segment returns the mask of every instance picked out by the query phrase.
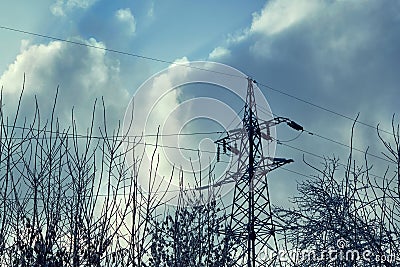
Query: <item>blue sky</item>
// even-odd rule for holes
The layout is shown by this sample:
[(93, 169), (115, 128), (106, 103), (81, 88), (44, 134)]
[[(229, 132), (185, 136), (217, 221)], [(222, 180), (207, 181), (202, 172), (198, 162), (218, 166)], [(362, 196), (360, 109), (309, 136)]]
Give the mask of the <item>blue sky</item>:
[[(232, 66), (262, 83), (323, 107), (353, 118), (360, 112), (360, 120), (375, 127), (379, 122), (386, 129), (390, 129), (391, 115), (400, 111), (398, 106), (400, 78), (399, 72), (400, 38), (400, 3), (396, 1), (343, 1), (325, 0), (215, 1), (156, 1), (49, 0), (45, 1), (1, 1), (0, 26), (12, 28), (165, 60), (171, 62), (178, 60), (211, 60)], [(54, 41), (47, 39), (0, 29), (0, 83), (11, 107), (15, 104), (25, 72), (27, 78), (24, 113), (31, 113), (29, 102), (36, 94), (45, 111), (49, 111), (52, 104), (50, 100), (55, 93), (55, 88), (60, 85), (60, 104), (58, 108), (59, 116), (67, 120), (73, 105), (81, 116), (83, 129), (95, 97), (105, 96), (111, 122), (121, 119), (129, 101), (141, 84), (152, 75), (166, 68), (169, 64), (146, 60)], [(274, 113), (293, 119), (310, 131), (345, 144), (349, 143), (351, 121), (265, 88), (261, 88)], [(304, 134), (289, 145), (320, 155), (338, 155), (345, 161), (348, 150), (344, 147), (317, 137)], [(280, 170), (270, 176), (276, 182), (271, 184), (275, 197), (284, 200), (296, 190), (294, 180), (302, 180), (301, 176)], [(371, 154), (381, 155), (383, 147), (377, 140), (376, 131), (362, 125), (357, 125), (355, 145), (364, 151), (369, 145)], [(295, 159), (295, 163), (289, 168), (308, 175), (314, 173), (301, 162), (304, 153), (278, 145), (277, 155)], [(390, 163), (377, 159), (371, 159), (376, 165), (376, 174), (380, 175)], [(283, 140), (292, 138), (297, 135), (283, 127), (278, 127), (278, 134)], [(322, 160), (305, 153), (306, 158), (317, 165)], [(195, 96), (206, 92), (190, 92)], [(233, 101), (228, 95), (224, 101), (228, 102)]]

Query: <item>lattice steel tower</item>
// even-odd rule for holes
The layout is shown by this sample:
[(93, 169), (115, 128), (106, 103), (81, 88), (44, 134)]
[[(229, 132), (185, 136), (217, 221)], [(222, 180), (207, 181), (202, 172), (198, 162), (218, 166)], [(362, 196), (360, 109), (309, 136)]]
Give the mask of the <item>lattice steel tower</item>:
[(235, 186), (231, 213), (228, 218), (230, 227), (225, 233), (232, 244), (229, 249), (224, 251), (225, 259), (224, 266), (245, 266), (249, 267), (264, 266), (281, 266), (280, 262), (275, 253), (271, 253), (274, 257), (269, 257), (265, 252), (277, 251), (278, 244), (275, 234), (275, 225), (272, 217), (270, 197), (269, 196), (267, 174), (271, 171), (293, 161), (292, 159), (274, 158), (263, 154), (263, 142), (273, 142), (270, 129), (280, 123), (285, 122), (291, 127), (297, 130), (304, 130), (301, 126), (286, 118), (279, 117), (266, 121), (262, 121), (258, 119), (253, 86), (254, 80), (248, 78), (248, 85), (244, 115), (241, 128), (228, 131), (228, 136), (215, 142), (218, 146), (217, 160), (219, 161), (222, 147), (224, 153), (236, 154), (238, 158), (236, 171), (230, 173), (220, 184), (224, 183), (235, 182)]

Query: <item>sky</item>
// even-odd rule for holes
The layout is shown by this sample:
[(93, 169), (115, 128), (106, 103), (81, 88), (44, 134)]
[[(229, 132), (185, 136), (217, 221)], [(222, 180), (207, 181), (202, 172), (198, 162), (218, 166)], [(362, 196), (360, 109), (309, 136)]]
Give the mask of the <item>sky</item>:
[[(0, 81), (5, 99), (5, 107), (10, 114), (15, 107), (21, 90), (24, 74), (26, 78), (22, 114), (28, 117), (32, 115), (32, 100), (36, 95), (45, 117), (50, 113), (57, 87), (59, 87), (57, 114), (63, 121), (69, 122), (72, 106), (77, 115), (79, 129), (85, 132), (95, 99), (105, 98), (109, 127), (116, 127), (123, 118), (133, 96), (139, 92), (142, 84), (152, 76), (160, 77), (176, 62), (183, 64), (194, 61), (210, 61), (225, 64), (256, 80), (273, 113), (294, 120), (314, 135), (305, 132), (300, 135), (283, 124), (277, 127), (277, 138), (283, 143), (277, 145), (276, 156), (295, 159), (287, 169), (306, 175), (316, 174), (303, 163), (303, 158), (319, 167), (323, 159), (314, 156), (339, 156), (344, 163), (350, 149), (342, 144), (349, 144), (352, 124), (357, 115), (363, 124), (356, 124), (354, 146), (363, 152), (369, 147), (369, 159), (374, 165), (373, 173), (381, 177), (385, 168), (394, 165), (381, 159), (384, 148), (377, 138), (376, 125), (389, 131), (392, 115), (400, 112), (398, 105), (400, 52), (400, 1), (368, 0), (346, 1), (339, 0), (199, 1), (167, 1), (44, 0), (40, 1), (1, 1), (0, 6)], [(219, 87), (192, 85), (171, 92), (158, 107), (148, 133), (157, 131), (156, 126), (165, 123), (164, 114), (173, 114), (164, 131), (211, 131), (222, 128), (212, 121), (219, 115), (231, 116), (230, 113), (209, 114), (208, 121), (201, 120), (189, 127), (188, 118), (196, 117), (196, 109), (189, 110), (191, 117), (181, 111), (171, 112), (185, 100), (202, 98), (215, 99), (239, 113), (242, 103), (235, 96)], [(273, 203), (283, 203), (296, 193), (296, 181), (301, 181), (304, 176), (283, 169), (274, 171), (269, 177)], [(219, 135), (203, 136), (201, 147), (191, 139), (183, 140), (178, 146), (216, 150), (212, 143)], [(169, 158), (171, 165), (185, 165), (181, 160), (174, 151)], [(149, 96), (140, 103), (143, 107), (153, 106)], [(49, 36), (71, 42), (56, 41), (42, 36)], [(149, 91), (147, 96), (158, 95), (159, 91)], [(363, 159), (363, 153), (355, 153), (359, 160)], [(178, 72), (183, 76), (194, 69)], [(222, 77), (229, 80), (236, 77)]]

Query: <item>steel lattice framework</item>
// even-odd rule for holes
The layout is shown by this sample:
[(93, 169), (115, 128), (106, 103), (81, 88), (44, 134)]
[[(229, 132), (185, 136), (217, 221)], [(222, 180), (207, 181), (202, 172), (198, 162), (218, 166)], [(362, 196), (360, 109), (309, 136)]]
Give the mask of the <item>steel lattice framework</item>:
[[(286, 118), (277, 117), (267, 121), (258, 120), (253, 84), (256, 82), (248, 77), (248, 84), (244, 116), (242, 122), (242, 128), (230, 130), (228, 136), (214, 142), (218, 145), (218, 161), (221, 153), (220, 149), (222, 145), (224, 153), (229, 152), (238, 156), (236, 171), (229, 173), (220, 184), (225, 183), (235, 182), (235, 186), (231, 211), (228, 218), (230, 225), (225, 233), (230, 243), (229, 249), (224, 251), (226, 260), (223, 266), (246, 266), (250, 267), (261, 266), (281, 266), (280, 262), (277, 256), (278, 243), (275, 234), (276, 228), (272, 217), (270, 197), (269, 196), (267, 174), (271, 171), (293, 161), (289, 159), (273, 158), (263, 154), (263, 142), (272, 143), (273, 139), (270, 134), (270, 128), (282, 122), (287, 122), (289, 126), (302, 131), (302, 127)], [(273, 257), (269, 257), (264, 252), (270, 252)]]

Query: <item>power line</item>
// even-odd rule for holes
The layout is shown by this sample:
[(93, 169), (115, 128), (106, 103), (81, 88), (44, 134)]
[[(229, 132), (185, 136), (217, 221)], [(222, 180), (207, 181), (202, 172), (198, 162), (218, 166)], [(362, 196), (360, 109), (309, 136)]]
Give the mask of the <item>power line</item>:
[[(188, 151), (210, 153), (216, 153), (215, 151), (203, 150), (185, 147), (179, 147), (161, 144), (157, 144), (140, 141), (138, 142), (131, 141), (123, 139), (130, 138), (152, 137), (173, 136), (186, 136), (203, 135), (220, 134), (221, 137), (227, 131), (217, 131), (201, 132), (185, 133), (157, 134), (132, 135), (120, 136), (116, 135), (98, 136), (91, 136), (87, 135), (79, 134), (56, 132), (48, 130), (43, 129), (38, 131), (53, 134), (57, 134), (66, 135), (74, 138), (99, 139), (113, 139), (120, 138), (119, 141), (128, 143), (162, 147), (166, 148), (177, 149)], [(367, 155), (387, 162), (393, 164), (397, 164), (391, 160), (371, 153), (347, 144), (341, 142), (337, 140), (312, 132), (308, 130), (304, 129), (304, 131), (310, 135), (316, 136), (320, 138), (333, 143), (340, 146), (352, 149), (357, 152), (362, 153)], [(8, 128), (14, 127), (21, 130), (30, 130), (37, 131), (37, 129), (27, 127), (7, 125), (3, 125)], [(285, 141), (275, 140), (278, 142), (284, 143), (289, 142), (295, 140), (301, 136), (297, 135), (296, 137), (290, 140), (283, 140)], [(23, 140), (25, 139), (30, 140), (36, 138), (11, 137), (11, 139), (19, 140)], [(38, 139), (48, 139), (51, 137), (42, 136), (40, 137), (35, 137)], [(276, 117), (280, 117), (275, 114), (271, 113)]]
[[(318, 158), (325, 160), (327, 158), (323, 156), (306, 150), (293, 146), (280, 142), (280, 140), (276, 140), (279, 145), (285, 146), (290, 148), (304, 153), (312, 156)], [(313, 178), (313, 176), (304, 174), (293, 170), (288, 169), (284, 167), (281, 167), (281, 169), (297, 174), (304, 177)], [(371, 176), (380, 179), (384, 179), (383, 177), (372, 173), (367, 173)], [(344, 167), (347, 167), (347, 165), (343, 163), (339, 162), (338, 163), (338, 164)], [(220, 162), (228, 164), (230, 164), (230, 162), (224, 161), (220, 161)]]
[[(344, 143), (334, 139), (315, 133), (315, 132), (304, 129), (303, 131), (309, 134), (309, 135), (316, 136), (327, 141), (331, 142), (344, 147), (349, 148), (353, 150), (370, 156), (387, 162), (396, 164), (396, 162), (392, 162), (394, 161), (388, 159), (371, 153), (355, 147)], [(263, 113), (269, 115), (269, 114), (275, 117), (281, 117), (260, 107), (258, 107)], [(293, 138), (289, 140), (281, 141), (282, 140), (277, 140), (278, 142), (283, 143), (293, 141), (300, 137), (301, 132), (300, 134)]]
[(48, 39), (67, 43), (81, 46), (91, 48), (97, 49), (122, 55), (134, 57), (141, 59), (147, 60), (179, 66), (196, 69), (198, 70), (210, 72), (218, 74), (223, 75), (239, 78), (245, 78), (247, 77), (226, 73), (202, 68), (189, 65), (184, 63), (180, 63), (143, 55), (138, 54), (104, 47), (100, 46), (92, 45), (85, 43), (66, 39), (52, 36), (19, 29), (4, 26), (0, 24), (0, 29), (2, 29), (15, 32), (29, 35)]
[[(91, 136), (82, 134), (74, 133), (76, 134), (65, 132), (61, 132), (46, 130), (44, 126), (42, 129), (38, 129), (31, 127), (18, 126), (16, 125), (3, 124), (4, 127), (9, 128), (13, 128), (21, 130), (25, 130), (37, 132), (38, 131), (42, 133), (55, 134), (65, 135), (78, 138), (87, 138), (100, 139), (123, 138), (131, 138), (154, 137), (160, 137), (181, 136), (185, 136), (204, 135), (223, 134), (227, 131), (216, 131), (200, 132), (184, 133), (154, 134), (156, 133), (137, 135), (106, 135), (109, 137), (101, 136)], [(12, 139), (24, 139), (24, 137), (12, 137)], [(41, 139), (46, 139), (51, 137), (43, 137), (38, 138)]]
[[(282, 143), (277, 143), (279, 144), (290, 148), (304, 153), (321, 159), (326, 160), (326, 157), (314, 153), (297, 147)], [(371, 173), (367, 173), (371, 176), (376, 177), (374, 178), (384, 179), (384, 178), (378, 175)], [(347, 167), (347, 165), (343, 163), (339, 162), (338, 163), (338, 164), (344, 167)], [(308, 176), (311, 177), (313, 176)], [(302, 176), (304, 176), (303, 174)]]
[[(196, 188), (183, 188), (181, 189), (176, 189), (160, 190), (148, 192), (146, 191), (138, 190), (143, 194), (158, 194), (175, 193), (192, 191), (196, 192), (199, 190)], [(120, 196), (125, 196), (129, 194), (119, 193), (114, 193), (109, 195), (107, 194), (100, 194), (100, 193), (95, 195), (85, 196), (83, 198), (109, 197)], [(2, 197), (2, 199), (5, 199), (9, 201), (24, 200), (32, 200), (35, 198), (33, 197), (28, 197), (24, 196), (26, 197), (21, 197), (15, 198), (5, 197), (7, 198)], [(310, 178), (314, 178), (310, 175), (307, 175), (284, 167), (280, 167), (286, 171), (302, 176)], [(53, 196), (43, 197), (39, 196), (35, 199), (44, 200), (51, 199), (55, 199), (59, 196)], [(62, 199), (67, 199), (74, 198), (74, 196), (72, 195), (62, 195), (58, 198)]]
[(362, 121), (356, 120), (355, 119), (350, 117), (350, 116), (345, 115), (331, 109), (326, 108), (320, 105), (314, 103), (310, 101), (305, 100), (299, 97), (295, 96), (283, 91), (265, 84), (256, 82), (258, 83), (257, 84), (268, 89), (299, 101), (324, 111), (335, 115), (346, 119), (356, 123), (360, 124), (378, 131), (392, 135), (393, 135), (393, 133), (389, 131), (382, 129), (378, 128), (367, 123)]
[[(0, 25), (1, 29), (7, 30), (30, 35), (41, 37), (68, 43), (106, 51), (133, 57), (165, 63), (184, 66), (184, 67), (193, 68), (216, 73), (223, 75), (233, 76), (241, 78), (245, 78), (237, 75), (231, 75), (227, 73), (212, 71), (213, 70), (199, 68), (189, 65), (170, 61), (152, 57), (145, 56), (133, 53), (125, 52), (117, 50), (75, 41), (59, 38), (52, 36), (32, 32), (3, 26)], [(257, 84), (268, 89), (279, 93), (325, 111), (360, 124), (372, 128), (377, 129), (373, 126), (361, 121), (359, 121), (335, 111), (313, 103), (280, 90), (272, 87), (263, 83), (257, 82)], [(207, 134), (223, 134), (223, 131), (214, 132), (194, 133), (166, 134), (154, 134), (131, 136), (125, 136), (128, 137), (134, 137), (138, 138), (142, 137), (171, 136), (178, 135), (182, 136), (186, 135)], [(310, 134), (345, 147), (350, 148), (350, 146), (336, 140), (308, 131), (305, 131)], [(354, 150), (385, 161), (393, 163), (393, 162), (387, 159), (353, 147)], [(103, 138), (105, 137), (100, 137), (80, 135), (75, 135), (75, 137), (84, 138)], [(191, 151), (199, 151), (199, 150), (181, 147), (179, 149)], [(378, 130), (392, 135), (394, 133), (381, 129)], [(177, 147), (159, 145), (160, 147), (173, 148)], [(111, 136), (111, 138), (118, 138), (118, 136)], [(214, 153), (210, 151), (205, 151), (209, 153)], [(146, 144), (150, 146), (155, 144)], [(20, 126), (15, 128), (21, 128)], [(272, 113), (272, 115), (276, 115)]]
[[(141, 194), (159, 194), (174, 193), (190, 191), (195, 191), (198, 189), (190, 188), (183, 188), (181, 189), (177, 189), (161, 190), (148, 192), (140, 189), (139, 190)], [(120, 193), (102, 194), (98, 193), (100, 194), (96, 194), (83, 196), (80, 197), (89, 199), (99, 197), (109, 197), (111, 198), (117, 196), (126, 196), (129, 194)], [(45, 197), (37, 196), (36, 199), (43, 200), (60, 198), (61, 199), (70, 199), (76, 197), (72, 195), (62, 195), (60, 196), (49, 196)], [(17, 198), (1, 197), (1, 199), (5, 199), (9, 201), (24, 200), (31, 200), (35, 199), (33, 196), (31, 197), (21, 197)], [(132, 183), (132, 187), (134, 186)]]
[[(197, 149), (167, 145), (150, 143), (144, 142), (138, 142), (136, 143), (132, 141), (121, 140), (119, 141), (126, 142), (131, 142), (135, 144), (140, 144), (149, 146), (169, 148), (173, 149), (190, 151), (215, 154), (217, 152), (201, 149)], [(306, 150), (299, 148), (283, 143), (279, 140), (276, 140), (279, 145), (282, 145), (290, 148), (313, 156), (325, 160), (326, 158), (322, 156)], [(394, 163), (384, 158), (368, 153), (365, 151), (357, 150), (366, 154), (392, 163)], [(322, 136), (318, 136), (320, 137), (341, 145), (348, 147), (350, 146), (328, 138)], [(304, 174), (291, 170), (287, 170), (287, 171), (306, 177), (312, 177), (312, 176)], [(102, 138), (104, 137), (94, 136), (90, 137), (90, 136), (81, 135), (78, 137), (91, 138)], [(200, 132), (198, 133), (193, 133), (190, 135), (198, 134), (217, 133), (221, 132)], [(172, 192), (176, 192), (180, 190), (172, 190), (162, 191), (158, 192), (159, 193)], [(372, 176), (378, 178), (383, 179), (382, 177), (371, 173), (368, 174)], [(196, 190), (195, 188), (191, 189), (191, 188), (187, 189), (187, 188), (182, 191), (187, 191)], [(25, 129), (29, 129), (31, 128), (21, 127), (19, 128)], [(346, 167), (346, 165), (342, 163), (338, 164)], [(231, 164), (231, 162), (225, 162), (223, 163)], [(110, 136), (107, 138), (116, 138), (111, 136)], [(47, 131), (47, 132), (58, 133), (56, 132)], [(148, 192), (151, 193), (157, 193), (157, 192)], [(178, 133), (173, 135), (179, 135)], [(155, 134), (150, 136), (156, 136)], [(121, 136), (115, 136), (118, 137), (123, 137)]]
[(189, 151), (196, 152), (207, 153), (216, 154), (216, 151), (204, 150), (197, 149), (184, 147), (180, 147), (167, 145), (159, 144), (150, 143), (142, 142), (134, 143), (134, 144), (138, 144), (147, 145), (155, 147), (160, 147), (173, 149)]
[(345, 147), (367, 155), (390, 163), (396, 163), (387, 158), (381, 157), (363, 150), (356, 148), (353, 146), (348, 145), (333, 139), (320, 135), (316, 133), (310, 132), (306, 130), (304, 131), (308, 133), (311, 135), (312, 135), (316, 136), (320, 138)]
[[(172, 193), (192, 191), (198, 191), (198, 188), (184, 188), (180, 189), (175, 189), (161, 190), (149, 192), (144, 191), (140, 193), (151, 194), (157, 194)], [(292, 146), (287, 144), (279, 143), (279, 144), (304, 153), (324, 160), (327, 158), (309, 151)], [(306, 174), (284, 167), (279, 168), (288, 172), (308, 178), (314, 178), (312, 175)], [(103, 194), (99, 194), (95, 196), (86, 196), (86, 198), (102, 197), (125, 196), (127, 194), (117, 193), (111, 195)], [(33, 197), (22, 197), (17, 199), (15, 198), (5, 198), (9, 201), (22, 200), (33, 199)], [(382, 177), (371, 173), (367, 173), (371, 176), (380, 179), (385, 179)], [(63, 199), (73, 198), (73, 196), (62, 195), (64, 196), (59, 196)], [(347, 165), (339, 162), (338, 164), (342, 166), (346, 167)], [(219, 161), (222, 163), (230, 164), (230, 162), (224, 161)], [(37, 198), (44, 200), (41, 196)], [(173, 148), (181, 149), (183, 148), (174, 147)], [(200, 151), (203, 152), (209, 152), (207, 151)], [(154, 145), (156, 144), (151, 144)]]
[(301, 173), (297, 171), (292, 170), (285, 167), (281, 167), (280, 169), (282, 169), (288, 172), (290, 172), (294, 174), (302, 176), (308, 178), (315, 178), (311, 175), (309, 175), (302, 173)]
[[(189, 65), (183, 63), (179, 63), (154, 57), (146, 56), (135, 53), (127, 52), (119, 50), (104, 47), (100, 46), (92, 45), (86, 43), (75, 41), (65, 39), (44, 34), (37, 33), (30, 31), (22, 30), (6, 26), (0, 25), (0, 29), (6, 30), (29, 35), (54, 40), (85, 47), (97, 49), (127, 56), (135, 57), (141, 59), (147, 60), (180, 66), (214, 73), (222, 75), (244, 79), (247, 79), (247, 77), (206, 69)], [(393, 135), (392, 132), (387, 130), (378, 128), (367, 123), (362, 121), (356, 120), (348, 116), (331, 109), (322, 106), (294, 95), (290, 94), (279, 89), (273, 87), (262, 82), (257, 82), (257, 84), (265, 88), (296, 100), (304, 103), (313, 107), (335, 115), (359, 124), (387, 134)]]
[[(72, 138), (100, 139), (100, 140), (105, 139), (109, 140), (116, 139), (121, 142), (126, 143), (131, 143), (137, 145), (146, 145), (155, 147), (159, 147), (175, 149), (195, 152), (210, 153), (215, 154), (215, 151), (206, 150), (202, 149), (203, 150), (193, 148), (172, 146), (170, 145), (156, 144), (148, 142), (140, 141), (136, 142), (123, 139), (130, 138), (151, 137), (172, 136), (188, 136), (212, 134), (217, 134), (226, 133), (221, 131), (203, 132), (186, 133), (166, 134), (165, 135), (161, 134), (135, 135), (117, 136), (119, 135), (96, 136), (92, 136), (80, 134), (57, 132), (47, 130), (43, 130), (43, 132), (54, 134), (64, 135), (68, 136)], [(47, 140), (51, 138), (50, 136), (41, 136), (35, 137), (32, 136), (28, 137), (10, 137), (7, 139), (18, 140), (24, 140), (27, 142), (34, 140), (42, 140), (46, 139)], [(15, 128), (27, 130), (32, 130), (36, 131), (36, 129), (25, 127), (15, 126)], [(14, 127), (9, 125), (8, 125), (5, 127)], [(52, 137), (52, 139), (56, 139), (56, 137)], [(57, 137), (61, 140), (63, 138)]]

